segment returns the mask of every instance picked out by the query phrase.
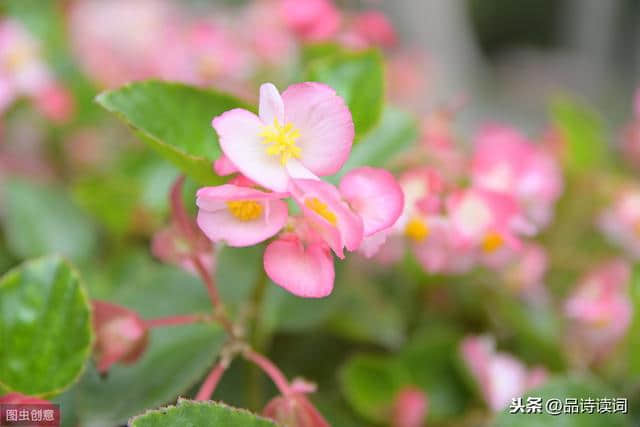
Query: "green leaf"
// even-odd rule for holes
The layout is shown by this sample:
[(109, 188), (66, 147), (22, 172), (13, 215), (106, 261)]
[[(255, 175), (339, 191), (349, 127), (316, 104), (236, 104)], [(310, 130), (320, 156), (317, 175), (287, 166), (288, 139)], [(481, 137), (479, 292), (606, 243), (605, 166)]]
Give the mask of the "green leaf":
[(359, 143), (354, 146), (348, 160), (338, 174), (330, 178), (330, 181), (336, 183), (338, 179), (351, 170), (355, 168), (363, 166), (384, 167), (389, 165), (390, 161), (398, 154), (402, 152), (416, 140), (418, 135), (417, 125), (413, 117), (403, 111), (391, 108), (386, 108), (378, 126)]
[(446, 326), (435, 325), (419, 332), (403, 350), (399, 355), (399, 362), (409, 371), (412, 383), (423, 389), (429, 397), (430, 405), (429, 420), (437, 421), (463, 413), (469, 399), (469, 395), (462, 378), (458, 373), (456, 356), (460, 335)]
[(0, 280), (0, 336), (2, 340), (0, 356), (0, 388), (21, 393), (46, 397), (55, 395), (71, 385), (83, 371), (85, 363), (89, 356), (93, 337), (89, 301), (77, 273), (68, 262), (57, 256), (51, 256), (23, 264), (5, 274)]
[(633, 268), (632, 276), (630, 284), (630, 298), (634, 309), (632, 322), (627, 335), (628, 339), (627, 347), (629, 352), (629, 365), (630, 373), (636, 375), (640, 375), (640, 264), (636, 264)]
[(524, 413), (510, 414), (508, 407), (495, 419), (494, 427), (598, 427), (602, 426), (613, 427), (623, 427), (629, 425), (625, 414), (600, 414), (596, 412), (592, 414), (587, 413), (554, 415), (544, 412), (544, 404), (550, 399), (560, 399), (563, 403), (565, 398), (577, 398), (579, 404), (582, 399), (590, 398), (595, 400), (601, 398), (618, 398), (622, 396), (615, 394), (596, 381), (583, 378), (562, 377), (552, 380), (543, 386), (530, 391), (523, 396), (524, 403), (529, 396), (543, 398), (543, 414), (530, 414)]
[(374, 49), (355, 53), (351, 52), (338, 51), (330, 55), (317, 57), (309, 63), (307, 74), (308, 80), (325, 83), (335, 89), (339, 95), (343, 97), (350, 110), (354, 121), (356, 140), (358, 140), (375, 126), (378, 122), (382, 112), (384, 100), (384, 74), (381, 54)]
[(168, 427), (181, 426), (216, 427), (220, 426), (229, 427), (276, 427), (275, 423), (243, 409), (237, 409), (217, 402), (200, 402), (181, 399), (176, 406), (153, 410), (132, 419), (129, 424), (132, 427)]
[(554, 102), (551, 107), (551, 115), (554, 124), (568, 145), (565, 159), (567, 168), (572, 172), (585, 172), (606, 166), (609, 154), (602, 122), (598, 115), (580, 103), (570, 99), (564, 98)]
[[(89, 370), (76, 389), (77, 400), (76, 404), (80, 425), (111, 426), (125, 423), (128, 418), (150, 408), (166, 404), (187, 391), (205, 376), (215, 361), (225, 338), (224, 332), (216, 325), (185, 325), (152, 330), (148, 347), (140, 360), (131, 365), (113, 365), (107, 377), (101, 378), (94, 369)], [(135, 310), (144, 318), (148, 318), (210, 311), (210, 303), (204, 287), (197, 278), (176, 268), (159, 265), (148, 260), (144, 262), (137, 262), (131, 273), (124, 277), (114, 293), (108, 296), (109, 300)]]
[(74, 260), (84, 260), (90, 258), (95, 251), (97, 242), (97, 233), (94, 223), (90, 221), (86, 214), (74, 204), (63, 190), (55, 187), (44, 186), (17, 180), (8, 182), (4, 187), (5, 193), (4, 203), (5, 215), (1, 217), (9, 250), (15, 255), (22, 258), (29, 258), (41, 256), (51, 253), (58, 253), (66, 256)]
[(136, 130), (148, 144), (169, 160), (182, 171), (203, 184), (219, 184), (223, 182), (222, 178), (215, 175), (212, 169), (212, 162), (219, 157), (221, 152), (217, 142), (217, 136), (211, 125), (212, 118), (228, 110), (235, 108), (253, 109), (243, 102), (229, 95), (182, 84), (150, 80), (130, 84), (115, 90), (103, 92), (97, 96), (96, 101), (108, 111), (115, 113)]
[(340, 376), (343, 394), (354, 409), (363, 417), (370, 421), (383, 423), (389, 419), (392, 404), (395, 396), (402, 386), (410, 384), (409, 374), (402, 365), (390, 357), (362, 354), (352, 358), (343, 366)]

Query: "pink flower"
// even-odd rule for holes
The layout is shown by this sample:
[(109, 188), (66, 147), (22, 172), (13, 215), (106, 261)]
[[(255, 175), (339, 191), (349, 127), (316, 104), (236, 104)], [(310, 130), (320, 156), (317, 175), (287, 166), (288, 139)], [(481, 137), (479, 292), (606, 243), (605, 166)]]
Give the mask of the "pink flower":
[(317, 41), (329, 38), (336, 33), (339, 27), (341, 18), (340, 13), (331, 0), (307, 0), (303, 1), (295, 0), (281, 0), (281, 13), (285, 23), (296, 35), (304, 40), (311, 41)]
[(520, 211), (516, 201), (512, 198), (504, 194), (474, 188), (458, 191), (452, 194), (447, 201), (447, 208), (454, 238), (458, 246), (462, 248), (480, 248), (487, 255), (506, 248), (519, 249), (522, 244), (515, 234), (519, 227)]
[(341, 196), (338, 190), (332, 185), (319, 180), (305, 179), (296, 179), (292, 181), (291, 192), (295, 200), (301, 208), (306, 220), (336, 254), (339, 258), (344, 258), (343, 247), (352, 252), (358, 249), (363, 239), (363, 221), (357, 214), (353, 212)]
[(0, 111), (5, 108), (18, 97), (23, 96), (34, 97), (53, 83), (53, 78), (48, 67), (42, 59), (39, 43), (32, 36), (19, 22), (6, 19), (0, 21)]
[(273, 236), (281, 230), (288, 218), (288, 209), (286, 203), (280, 200), (287, 194), (277, 193), (268, 193), (248, 187), (239, 186), (231, 184), (226, 184), (221, 186), (201, 188), (197, 193), (197, 205), (199, 209), (197, 220), (198, 225), (208, 238), (214, 241), (224, 241), (231, 246), (250, 246), (263, 241)]
[(280, 95), (274, 85), (269, 83), (261, 85), (260, 92), (259, 117), (245, 109), (232, 109), (213, 119), (212, 124), (219, 136), (220, 144), (225, 155), (243, 174), (258, 184), (275, 191), (283, 192), (288, 190), (290, 178), (313, 178), (333, 174), (339, 170), (349, 155), (354, 135), (354, 128), (350, 112), (342, 99), (329, 87), (320, 83), (307, 82), (290, 86)]
[(630, 188), (622, 191), (616, 198), (612, 206), (608, 207), (602, 214), (599, 219), (599, 227), (609, 240), (620, 246), (634, 259), (640, 259), (640, 190), (634, 188)]
[(97, 362), (97, 368), (99, 372), (104, 373), (115, 363), (120, 362), (129, 364), (138, 360), (146, 348), (148, 340), (148, 330), (143, 320), (134, 312), (124, 307), (103, 301), (93, 300), (93, 325), (96, 335), (96, 339), (94, 351)]
[(565, 312), (568, 318), (572, 320), (574, 332), (582, 339), (588, 347), (600, 354), (604, 353), (624, 335), (630, 323), (633, 309), (628, 293), (628, 289), (631, 271), (629, 266), (624, 260), (613, 260), (598, 267), (586, 275), (567, 299), (565, 306)]
[(562, 192), (562, 176), (558, 165), (550, 154), (527, 140), (517, 131), (507, 127), (494, 125), (487, 127), (477, 135), (475, 142), (475, 150), (471, 167), (471, 175), (474, 186), (509, 195), (516, 198), (522, 206), (527, 218), (539, 227), (545, 226), (551, 219), (553, 205)]
[(72, 94), (68, 89), (56, 84), (51, 84), (38, 93), (36, 97), (36, 104), (38, 108), (45, 116), (54, 121), (61, 123), (70, 119), (74, 109), (74, 104)]
[(215, 86), (220, 89), (230, 90), (235, 93), (242, 93), (241, 89), (246, 83), (252, 69), (251, 59), (246, 48), (234, 34), (221, 24), (207, 21), (199, 21), (180, 31), (179, 37), (170, 38), (162, 50), (163, 54), (156, 57), (159, 75), (166, 79), (180, 81), (202, 86)]
[(395, 31), (391, 23), (388, 19), (382, 12), (375, 10), (370, 10), (357, 14), (354, 18), (352, 24), (352, 30), (369, 44), (388, 48), (393, 47), (396, 43), (397, 39)]
[(339, 186), (340, 193), (347, 202), (352, 210), (362, 218), (364, 236), (369, 236), (392, 227), (398, 219), (404, 206), (404, 197), (402, 189), (391, 173), (383, 169), (367, 167), (361, 167), (348, 172), (341, 180)]
[(543, 367), (535, 367), (530, 370), (520, 361), (508, 354), (495, 351), (495, 341), (489, 336), (471, 336), (464, 339), (460, 345), (461, 355), (470, 373), (477, 383), (484, 399), (492, 410), (498, 412), (505, 408), (513, 398), (522, 396), (526, 391), (543, 383), (548, 376)]
[(292, 392), (288, 395), (280, 395), (275, 397), (267, 404), (263, 410), (262, 415), (277, 422), (281, 425), (289, 427), (331, 427), (324, 418), (305, 395), (310, 391), (305, 389), (297, 390), (296, 384), (292, 384)]
[(418, 388), (414, 387), (405, 387), (398, 392), (394, 399), (392, 421), (392, 427), (420, 427), (424, 426), (428, 408), (428, 399), (424, 392)]

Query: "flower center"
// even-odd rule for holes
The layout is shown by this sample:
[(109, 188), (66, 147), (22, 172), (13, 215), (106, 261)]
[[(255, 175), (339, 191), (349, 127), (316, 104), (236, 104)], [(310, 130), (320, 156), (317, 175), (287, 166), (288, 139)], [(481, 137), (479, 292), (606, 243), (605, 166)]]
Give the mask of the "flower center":
[(405, 235), (416, 242), (420, 242), (427, 238), (430, 232), (430, 230), (426, 223), (422, 220), (418, 218), (412, 218), (407, 222), (405, 229)]
[(304, 203), (306, 207), (312, 210), (316, 213), (322, 217), (335, 227), (338, 219), (335, 214), (328, 208), (326, 204), (322, 202), (317, 198), (312, 198), (306, 199)]
[(262, 205), (255, 201), (247, 200), (238, 200), (234, 201), (228, 201), (227, 206), (232, 215), (242, 221), (250, 221), (255, 219), (261, 216), (263, 209)]
[(484, 238), (482, 245), (483, 250), (487, 253), (491, 253), (498, 249), (504, 244), (504, 240), (501, 235), (495, 232), (489, 232)]
[(267, 144), (266, 153), (272, 156), (279, 156), (281, 164), (285, 165), (290, 158), (301, 158), (301, 148), (295, 144), (300, 135), (299, 131), (290, 123), (284, 125), (280, 125), (277, 119), (274, 119), (274, 124), (265, 126), (260, 134), (263, 144)]

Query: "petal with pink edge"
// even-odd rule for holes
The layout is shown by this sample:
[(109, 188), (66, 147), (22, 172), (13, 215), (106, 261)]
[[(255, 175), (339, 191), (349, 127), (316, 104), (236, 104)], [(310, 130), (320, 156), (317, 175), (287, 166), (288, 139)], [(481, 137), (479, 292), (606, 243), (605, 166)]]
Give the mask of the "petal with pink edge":
[(214, 170), (217, 175), (222, 176), (226, 176), (238, 172), (237, 167), (230, 161), (228, 157), (223, 154), (214, 162)]
[(277, 157), (267, 155), (260, 133), (264, 124), (255, 114), (243, 109), (232, 109), (213, 119), (212, 125), (218, 134), (221, 148), (231, 163), (235, 165), (240, 172), (255, 182), (269, 189), (276, 191), (286, 191), (288, 185), (289, 177)]
[(386, 170), (368, 167), (362, 167), (351, 171), (343, 177), (339, 185), (339, 189), (342, 196), (362, 219), (364, 227), (364, 235), (368, 236), (392, 226), (397, 220), (402, 212), (404, 204), (404, 196), (401, 188), (391, 173)]
[(264, 124), (273, 124), (276, 119), (280, 124), (284, 124), (284, 106), (283, 101), (276, 87), (271, 83), (266, 83), (261, 85), (260, 89), (259, 106), (259, 116)]
[(285, 110), (285, 118), (287, 123), (292, 123), (295, 128), (299, 130), (300, 136), (297, 142), (301, 150), (301, 163), (315, 174), (321, 176), (334, 174), (340, 169), (349, 156), (354, 136), (354, 126), (351, 114), (343, 99), (329, 86), (313, 82), (306, 82), (289, 86), (282, 94)]
[(322, 244), (312, 244), (305, 247), (297, 238), (293, 238), (276, 240), (268, 245), (264, 254), (264, 268), (270, 279), (283, 288), (295, 295), (308, 298), (319, 298), (328, 296), (332, 292), (335, 275), (333, 261), (327, 247)]

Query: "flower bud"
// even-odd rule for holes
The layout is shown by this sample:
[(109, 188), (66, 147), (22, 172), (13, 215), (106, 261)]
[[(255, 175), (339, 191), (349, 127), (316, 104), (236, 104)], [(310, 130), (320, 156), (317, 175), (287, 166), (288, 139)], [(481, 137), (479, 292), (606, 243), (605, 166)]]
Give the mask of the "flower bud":
[(262, 414), (266, 417), (275, 421), (284, 427), (329, 427), (329, 424), (311, 403), (303, 393), (293, 393), (289, 396), (278, 396), (271, 400), (264, 409)]
[(427, 397), (423, 391), (416, 387), (405, 387), (397, 393), (393, 404), (392, 423), (392, 427), (419, 427), (423, 426), (427, 413), (428, 405), (428, 401)]
[(120, 306), (103, 301), (93, 300), (94, 317), (93, 322), (96, 335), (96, 341), (94, 351), (98, 372), (105, 373), (114, 363), (121, 362), (127, 364), (136, 362), (146, 349), (148, 338), (148, 330), (143, 320), (135, 312)]

